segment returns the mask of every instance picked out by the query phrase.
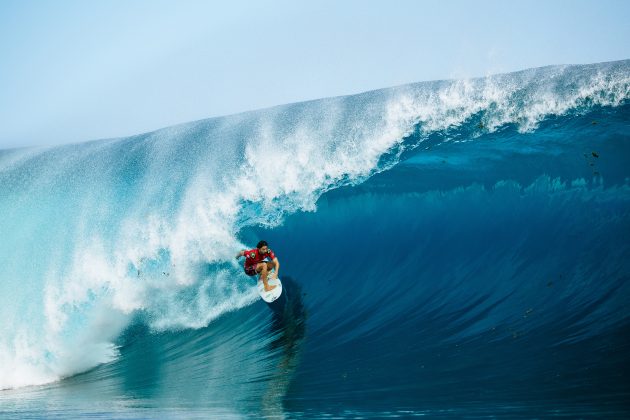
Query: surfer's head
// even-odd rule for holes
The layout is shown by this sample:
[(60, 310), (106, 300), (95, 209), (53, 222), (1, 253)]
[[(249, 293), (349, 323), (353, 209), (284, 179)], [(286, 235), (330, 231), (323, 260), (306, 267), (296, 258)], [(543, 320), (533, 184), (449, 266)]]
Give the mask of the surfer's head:
[(258, 250), (263, 253), (263, 254), (268, 252), (268, 244), (266, 241), (262, 240), (258, 242), (257, 247)]

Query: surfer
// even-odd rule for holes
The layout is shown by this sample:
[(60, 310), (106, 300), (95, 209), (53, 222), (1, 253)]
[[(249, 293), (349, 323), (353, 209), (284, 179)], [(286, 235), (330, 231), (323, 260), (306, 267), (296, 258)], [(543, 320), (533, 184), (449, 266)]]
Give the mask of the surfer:
[(268, 273), (275, 268), (275, 270), (272, 275), (272, 278), (277, 278), (280, 266), (278, 259), (269, 247), (267, 242), (263, 240), (258, 242), (256, 249), (246, 250), (242, 250), (236, 255), (236, 260), (245, 255), (246, 259), (244, 265), (245, 273), (249, 276), (254, 276), (260, 273), (260, 278), (263, 282), (265, 291), (273, 290), (276, 286), (275, 285), (269, 286), (267, 279)]

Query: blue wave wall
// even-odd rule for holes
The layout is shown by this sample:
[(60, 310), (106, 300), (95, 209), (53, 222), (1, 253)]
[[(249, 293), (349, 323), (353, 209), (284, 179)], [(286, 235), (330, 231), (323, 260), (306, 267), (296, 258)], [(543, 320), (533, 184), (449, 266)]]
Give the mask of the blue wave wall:
[[(441, 413), (446, 409), (530, 416), (545, 413), (624, 415), (628, 410), (627, 364), (629, 323), (630, 151), (630, 71), (628, 61), (587, 66), (552, 67), (468, 81), (434, 82), (300, 104), (183, 125), (135, 137), (54, 148), (0, 151), (2, 292), (0, 354), (2, 402), (7, 414), (52, 413), (44, 401), (57, 401), (62, 415), (69, 407), (90, 412), (99, 406), (104, 414), (178, 408), (193, 413), (316, 416), (323, 413)], [(236, 250), (265, 237), (279, 256), (290, 302), (284, 313), (273, 313), (257, 300), (252, 285), (232, 258)]]

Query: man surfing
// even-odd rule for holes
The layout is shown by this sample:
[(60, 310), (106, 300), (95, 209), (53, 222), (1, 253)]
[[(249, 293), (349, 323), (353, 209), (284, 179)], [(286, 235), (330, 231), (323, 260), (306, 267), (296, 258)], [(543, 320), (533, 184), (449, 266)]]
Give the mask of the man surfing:
[(273, 290), (276, 286), (275, 285), (269, 286), (267, 278), (269, 271), (275, 268), (272, 278), (277, 278), (280, 266), (278, 259), (269, 247), (267, 241), (261, 240), (255, 249), (247, 250), (242, 250), (236, 255), (237, 261), (240, 257), (245, 256), (244, 271), (249, 276), (254, 276), (260, 273), (260, 278), (263, 282), (265, 291)]

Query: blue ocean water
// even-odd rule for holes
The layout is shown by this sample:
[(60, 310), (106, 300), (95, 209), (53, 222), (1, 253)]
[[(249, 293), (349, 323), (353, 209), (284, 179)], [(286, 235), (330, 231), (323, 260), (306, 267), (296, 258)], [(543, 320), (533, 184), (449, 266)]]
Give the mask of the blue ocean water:
[[(460, 417), (593, 417), (630, 417), (630, 309), (630, 60), (581, 66), (554, 66), (478, 79), (428, 82), (199, 121), (136, 136), (57, 147), (0, 151), (0, 406), (1, 417), (205, 418)], [(261, 301), (233, 254), (265, 238), (279, 258), (287, 302), (275, 312)]]

